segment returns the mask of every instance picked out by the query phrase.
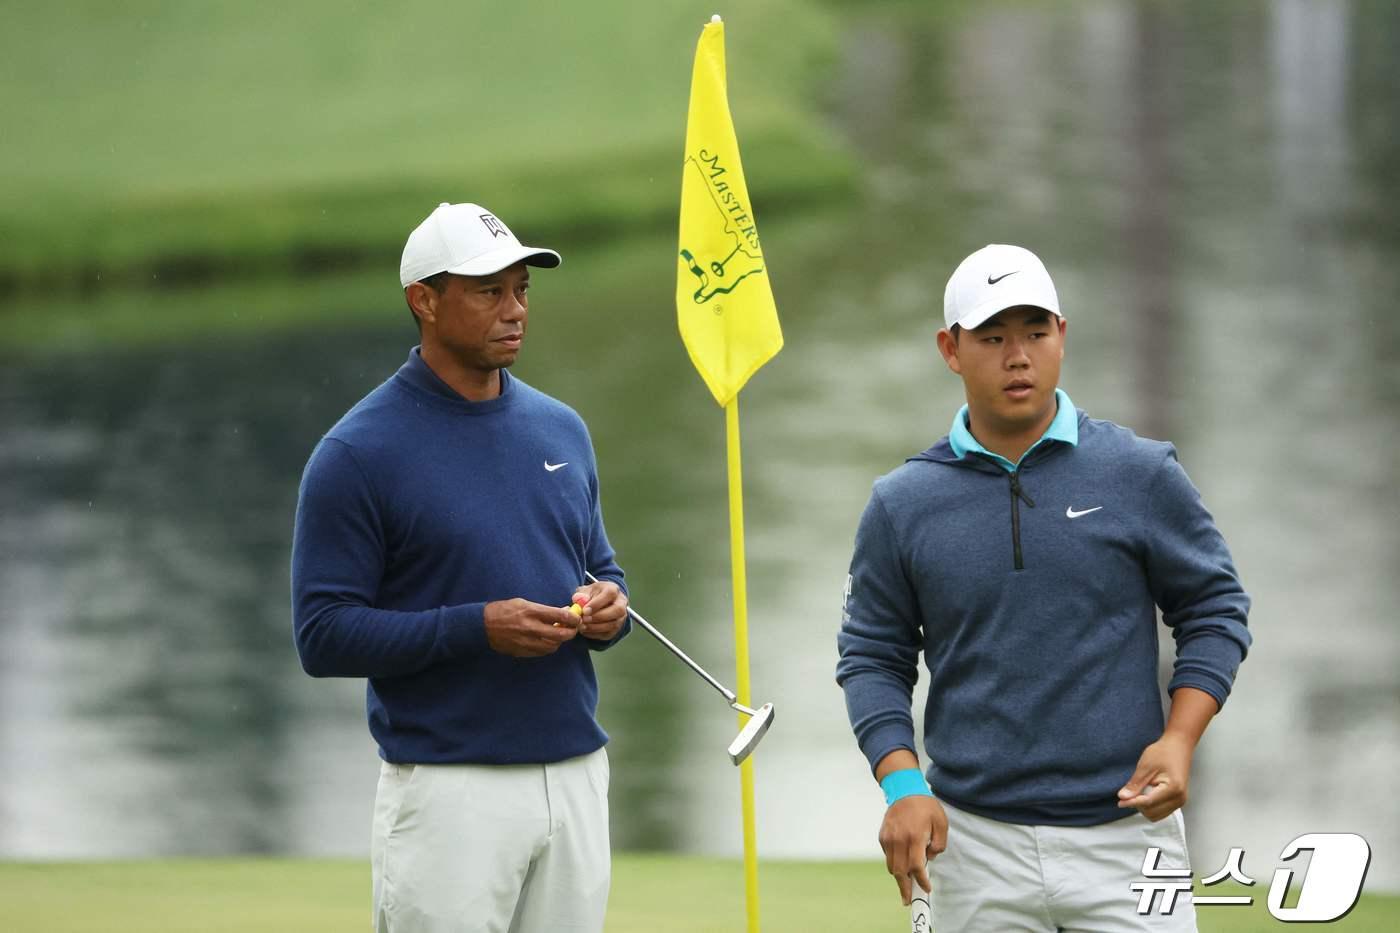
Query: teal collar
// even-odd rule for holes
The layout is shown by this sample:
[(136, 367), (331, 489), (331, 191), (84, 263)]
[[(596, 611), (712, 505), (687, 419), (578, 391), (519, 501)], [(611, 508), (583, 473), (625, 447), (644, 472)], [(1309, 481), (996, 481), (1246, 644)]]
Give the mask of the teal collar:
[(973, 436), (967, 425), (968, 417), (968, 405), (963, 405), (956, 415), (948, 439), (954, 453), (960, 460), (971, 453), (981, 454), (995, 461), (1009, 472), (1015, 472), (1030, 453), (1048, 441), (1055, 440), (1077, 447), (1078, 439), (1078, 417), (1070, 397), (1062, 390), (1057, 388), (1055, 393), (1058, 409), (1054, 418), (1041, 438), (1027, 450), (1016, 463), (989, 451)]

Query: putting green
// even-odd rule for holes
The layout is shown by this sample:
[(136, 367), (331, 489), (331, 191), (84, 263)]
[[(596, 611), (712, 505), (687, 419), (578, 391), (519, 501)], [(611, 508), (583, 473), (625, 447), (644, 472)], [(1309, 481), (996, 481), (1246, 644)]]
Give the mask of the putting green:
[[(0, 863), (0, 904), (4, 905), (6, 929), (60, 933), (135, 933), (295, 931), (299, 933), (335, 933), (369, 929), (369, 869), (364, 861), (257, 859), (221, 860), (183, 859), (93, 863)], [(683, 933), (744, 929), (743, 871), (740, 861), (650, 854), (623, 854), (616, 858), (607, 925), (608, 933)], [(760, 866), (761, 912), (764, 930), (852, 933), (907, 930), (907, 917), (880, 862), (773, 862)], [(1268, 915), (1259, 890), (1254, 906), (1201, 909), (1199, 926), (1204, 933), (1280, 933), (1289, 928)], [(1387, 933), (1400, 928), (1400, 896), (1366, 895), (1353, 912), (1331, 927), (1349, 933)]]

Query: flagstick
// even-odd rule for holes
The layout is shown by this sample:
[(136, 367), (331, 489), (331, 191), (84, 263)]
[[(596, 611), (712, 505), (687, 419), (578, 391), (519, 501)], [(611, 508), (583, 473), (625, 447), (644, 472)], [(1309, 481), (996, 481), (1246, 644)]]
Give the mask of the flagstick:
[[(737, 393), (725, 407), (726, 421), (731, 539), (731, 562), (734, 598), (734, 615), (738, 700), (745, 706), (751, 706), (747, 621), (743, 518), (742, 480), (738, 402)], [(753, 762), (751, 756), (740, 765), (747, 916), (747, 933), (759, 933), (759, 916)], [(738, 725), (743, 726), (746, 718), (740, 713)]]

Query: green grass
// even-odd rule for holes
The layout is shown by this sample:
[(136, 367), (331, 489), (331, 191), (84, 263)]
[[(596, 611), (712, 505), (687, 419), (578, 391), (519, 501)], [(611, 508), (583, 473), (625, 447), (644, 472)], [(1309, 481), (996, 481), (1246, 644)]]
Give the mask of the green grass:
[[(5, 928), (46, 933), (126, 933), (287, 931), (339, 933), (369, 929), (369, 870), (366, 862), (311, 860), (186, 860), (48, 864), (0, 863), (0, 903), (5, 905)], [(737, 860), (641, 854), (617, 856), (606, 930), (616, 933), (639, 933), (742, 930), (744, 926), (743, 872)], [(764, 862), (759, 869), (762, 928), (771, 931), (899, 931), (907, 928), (907, 916), (881, 863), (873, 862)], [(1253, 906), (1204, 908), (1199, 911), (1200, 928), (1207, 933), (1248, 933), (1289, 929), (1268, 915), (1261, 890)], [(1359, 933), (1400, 929), (1400, 897), (1369, 895), (1334, 928)]]
[[(248, 270), (294, 272), (325, 262), (396, 257), (406, 232), (440, 200), (480, 200), (535, 237), (580, 229), (604, 233), (674, 227), (691, 60), (708, 5), (609, 0), (584, 5), (471, 3), (421, 0), (400, 4), (345, 3), (341, 0), (188, 4), (179, 0), (77, 1), (63, 4), (21, 4), (8, 11), (0, 39), (0, 105), (9, 128), (0, 158), (0, 286), (29, 292), (61, 286), (70, 278), (93, 282), (223, 278)], [(772, 210), (851, 183), (850, 165), (820, 127), (810, 93), (836, 54), (835, 13), (804, 0), (762, 0), (741, 5), (727, 20), (732, 105), (757, 206)]]

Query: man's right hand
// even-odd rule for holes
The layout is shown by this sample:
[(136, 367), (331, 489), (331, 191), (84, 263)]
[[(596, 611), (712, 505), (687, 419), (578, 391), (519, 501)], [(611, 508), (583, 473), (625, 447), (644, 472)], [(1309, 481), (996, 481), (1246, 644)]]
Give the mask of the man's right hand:
[(930, 796), (910, 795), (897, 800), (888, 807), (879, 834), (879, 841), (885, 853), (887, 869), (898, 885), (903, 903), (907, 907), (912, 901), (915, 882), (926, 892), (932, 892), (926, 864), (946, 849), (948, 824), (945, 811), (936, 798)]
[[(900, 798), (888, 806), (879, 834), (879, 841), (886, 855), (887, 870), (895, 879), (905, 906), (909, 906), (913, 898), (913, 886), (916, 882), (925, 892), (932, 892), (926, 864), (946, 849), (948, 826), (946, 813), (940, 803), (932, 796), (914, 794)], [(881, 782), (889, 775), (897, 771), (920, 768), (915, 753), (907, 748), (898, 748), (881, 758), (875, 769), (875, 779)]]
[(578, 631), (579, 619), (567, 609), (535, 603), (519, 598), (486, 603), (483, 618), (488, 644), (495, 651), (512, 657), (538, 657), (552, 654), (564, 643), (574, 638)]

